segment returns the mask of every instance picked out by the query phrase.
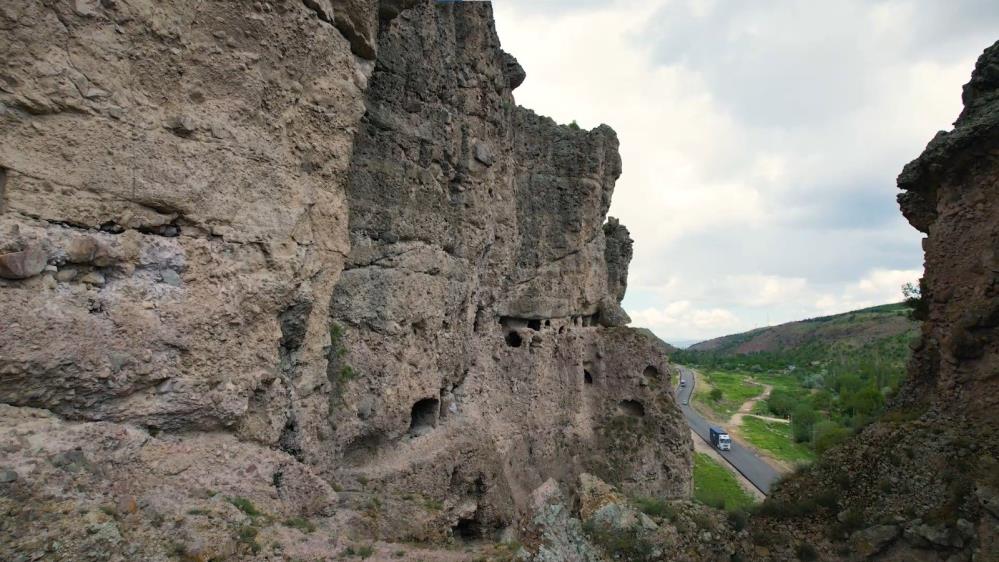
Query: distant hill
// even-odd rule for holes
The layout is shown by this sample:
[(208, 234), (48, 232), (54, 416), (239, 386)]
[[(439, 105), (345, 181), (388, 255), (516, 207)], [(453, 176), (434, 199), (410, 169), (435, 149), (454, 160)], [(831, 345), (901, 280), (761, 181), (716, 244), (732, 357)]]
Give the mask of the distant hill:
[(763, 352), (780, 353), (820, 344), (829, 347), (861, 347), (883, 340), (896, 340), (905, 336), (916, 334), (919, 323), (909, 318), (909, 310), (903, 303), (879, 306), (835, 315), (798, 321), (708, 340), (689, 347), (686, 351), (712, 352), (716, 355), (740, 355)]

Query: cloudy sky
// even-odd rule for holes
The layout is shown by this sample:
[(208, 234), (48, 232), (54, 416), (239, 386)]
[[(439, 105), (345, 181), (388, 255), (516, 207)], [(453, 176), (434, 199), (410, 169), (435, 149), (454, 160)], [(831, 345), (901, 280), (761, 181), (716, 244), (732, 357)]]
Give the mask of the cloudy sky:
[(515, 92), (518, 103), (566, 123), (574, 120), (587, 129), (606, 122), (619, 133), (624, 166), (610, 212), (628, 226), (636, 242), (625, 306), (637, 326), (647, 326), (669, 342), (695, 341), (761, 326), (902, 300), (900, 286), (921, 276), (920, 234), (906, 224), (897, 209), (895, 179), (904, 164), (918, 155), (936, 131), (948, 128), (961, 109), (960, 93), (980, 52), (999, 37), (999, 3), (994, 0), (839, 0), (832, 2), (789, 0), (495, 0), (493, 4), (502, 45), (525, 66), (529, 79)]

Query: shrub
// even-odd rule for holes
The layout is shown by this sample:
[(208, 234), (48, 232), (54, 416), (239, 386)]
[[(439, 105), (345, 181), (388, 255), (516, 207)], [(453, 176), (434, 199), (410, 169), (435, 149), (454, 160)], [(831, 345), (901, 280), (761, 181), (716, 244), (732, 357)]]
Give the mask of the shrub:
[(818, 559), (818, 554), (815, 548), (811, 544), (805, 543), (798, 544), (796, 551), (797, 557), (804, 562), (811, 562)]
[(928, 319), (928, 311), (929, 304), (925, 296), (925, 281), (921, 278), (917, 285), (910, 282), (903, 285), (902, 289), (905, 305), (910, 309), (910, 316), (913, 320), (922, 321)]
[(584, 532), (613, 559), (641, 562), (652, 561), (654, 548), (652, 544), (643, 536), (641, 528), (615, 529), (594, 522), (590, 519), (584, 526)]
[(818, 505), (814, 499), (808, 498), (803, 498), (791, 501), (769, 498), (755, 508), (755, 513), (763, 517), (778, 519), (789, 519), (808, 516), (813, 514), (818, 510)]
[(780, 417), (788, 417), (797, 403), (797, 400), (787, 391), (780, 389), (774, 389), (767, 400), (767, 403), (771, 413), (775, 416)]
[(312, 533), (316, 528), (312, 522), (302, 517), (293, 517), (286, 519), (283, 523), (285, 526), (297, 529), (306, 533)]
[(833, 422), (827, 421), (822, 421), (815, 424), (813, 446), (817, 454), (821, 455), (834, 446), (849, 438), (851, 434), (850, 430)]
[(840, 536), (847, 536), (856, 531), (865, 528), (867, 525), (864, 517), (863, 510), (856, 508), (849, 508), (843, 515), (836, 528)]
[(812, 441), (813, 436), (813, 429), (818, 419), (816, 412), (807, 404), (800, 404), (794, 408), (792, 416), (792, 433), (795, 441), (800, 443)]
[(356, 547), (352, 546), (348, 546), (344, 551), (346, 555), (351, 556), (356, 556), (362, 559), (366, 559), (374, 554), (374, 547), (371, 545), (365, 545)]
[(262, 514), (249, 499), (242, 497), (230, 497), (226, 499), (233, 505), (242, 511), (247, 515), (254, 517), (262, 515)]
[(723, 393), (721, 389), (715, 388), (710, 391), (709, 395), (710, 399), (716, 402), (720, 401), (723, 397)]
[(250, 524), (239, 528), (237, 535), (237, 541), (242, 544), (250, 548), (250, 549), (254, 554), (258, 554), (262, 549), (261, 545), (257, 542), (256, 538), (258, 534), (258, 529)]
[(748, 514), (743, 510), (732, 510), (727, 512), (727, 520), (732, 529), (738, 532), (744, 529), (748, 521)]
[(838, 504), (838, 495), (836, 491), (832, 490), (824, 490), (815, 495), (815, 501), (819, 506), (830, 509), (836, 508)]
[(656, 498), (646, 498), (640, 497), (633, 500), (635, 505), (639, 510), (647, 515), (654, 517), (667, 517), (672, 519), (673, 511), (671, 507), (664, 501)]

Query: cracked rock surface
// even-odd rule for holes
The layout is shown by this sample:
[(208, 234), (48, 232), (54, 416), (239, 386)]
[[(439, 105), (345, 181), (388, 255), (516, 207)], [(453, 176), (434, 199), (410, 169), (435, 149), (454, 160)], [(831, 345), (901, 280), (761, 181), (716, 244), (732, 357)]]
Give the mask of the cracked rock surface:
[[(311, 559), (373, 541), (496, 541), (532, 518), (531, 491), (552, 480), (572, 491), (581, 473), (592, 473), (630, 494), (685, 497), (690, 493), (691, 443), (671, 394), (672, 367), (658, 342), (630, 328), (621, 308), (633, 246), (626, 227), (606, 216), (621, 165), (616, 134), (608, 125), (582, 132), (516, 106), (512, 92), (527, 76), (514, 57), (501, 49), (488, 3), (441, 3), (410, 0), (222, 1), (86, 0), (39, 2), (15, 0), (0, 7), (0, 328), (0, 510), (0, 557), (20, 560), (56, 550), (63, 559), (196, 559), (283, 556)], [(443, 551), (421, 555), (428, 560), (461, 559)], [(284, 554), (260, 553), (261, 544), (274, 544)]]

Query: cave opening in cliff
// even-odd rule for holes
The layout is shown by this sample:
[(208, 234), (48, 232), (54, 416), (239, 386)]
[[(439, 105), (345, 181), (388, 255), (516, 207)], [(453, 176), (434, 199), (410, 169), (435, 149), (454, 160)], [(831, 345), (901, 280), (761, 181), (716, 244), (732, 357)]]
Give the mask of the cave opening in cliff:
[(645, 410), (644, 406), (640, 401), (634, 400), (624, 400), (618, 403), (618, 410), (621, 414), (634, 417), (645, 417)]
[(521, 346), (523, 342), (522, 337), (516, 331), (512, 331), (506, 334), (505, 341), (507, 346), (517, 348)]
[(433, 429), (436, 425), (439, 412), (439, 400), (435, 398), (426, 398), (418, 401), (412, 406), (411, 415), (410, 433), (416, 435), (421, 435)]
[(643, 375), (647, 382), (658, 381), (659, 377), (659, 370), (654, 366), (650, 365), (643, 370)]
[(482, 525), (476, 519), (470, 518), (460, 518), (452, 529), (452, 533), (455, 538), (465, 541), (477, 540), (483, 538), (483, 532)]
[(587, 384), (593, 384), (593, 379), (592, 375), (589, 371), (584, 369), (584, 383)]
[(528, 328), (534, 331), (540, 331), (541, 329), (541, 321), (537, 319), (531, 319), (533, 320), (528, 320)]

